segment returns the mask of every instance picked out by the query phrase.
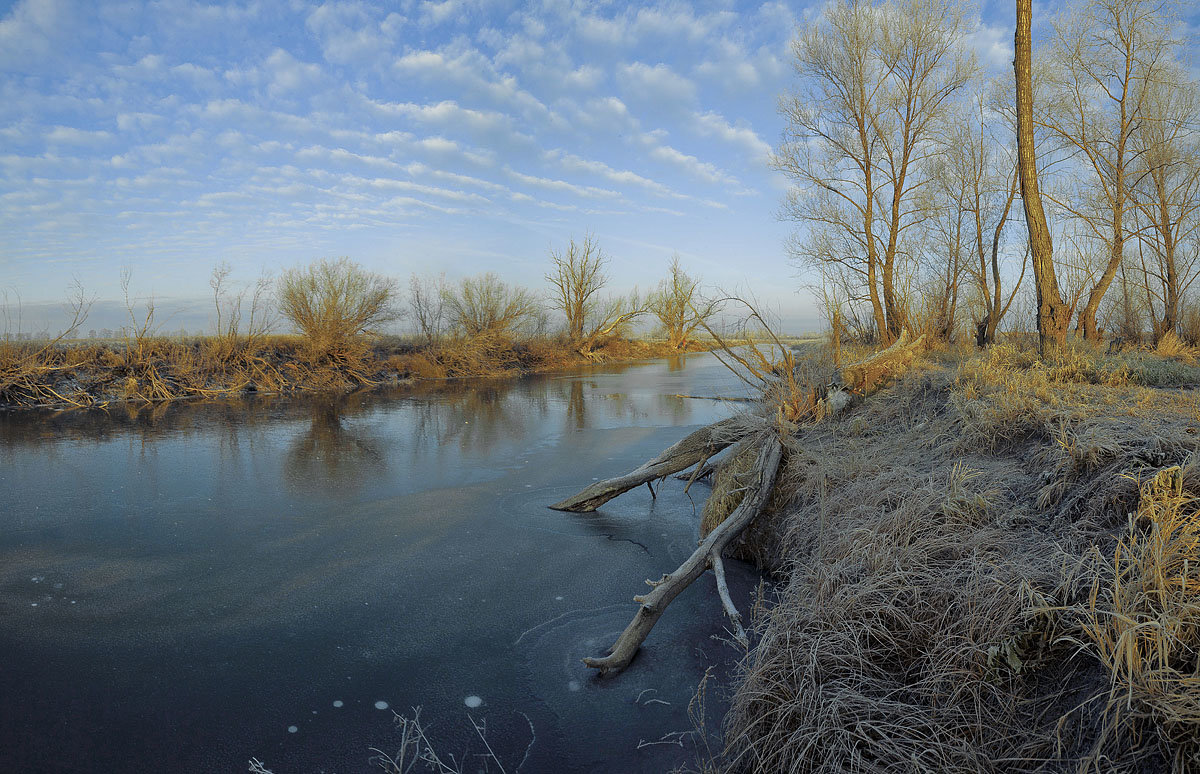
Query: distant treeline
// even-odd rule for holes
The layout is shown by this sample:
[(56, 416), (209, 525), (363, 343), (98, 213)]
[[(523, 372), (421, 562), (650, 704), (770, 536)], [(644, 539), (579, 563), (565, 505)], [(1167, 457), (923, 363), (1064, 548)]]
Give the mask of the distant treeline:
[[(250, 390), (338, 389), (401, 379), (505, 375), (606, 359), (657, 356), (698, 348), (697, 337), (718, 310), (720, 302), (701, 297), (698, 279), (686, 274), (677, 255), (672, 259), (665, 278), (649, 294), (606, 295), (608, 257), (591, 235), (549, 253), (546, 293), (509, 284), (491, 272), (451, 283), (443, 277), (411, 276), (405, 293), (396, 279), (366, 270), (347, 258), (319, 260), (241, 288), (231, 287), (229, 265), (217, 265), (211, 276), (213, 324), (200, 336), (161, 335), (153, 300), (139, 302), (130, 295), (130, 274), (121, 275), (129, 323), (118, 331), (88, 329), (86, 340), (81, 337), (91, 302), (77, 285), (70, 302), (72, 320), (68, 328), (53, 338), (6, 331), (0, 339), (0, 405), (96, 405), (118, 400), (157, 401), (189, 396), (214, 396)], [(660, 342), (631, 342), (634, 322), (647, 317), (656, 321)], [(385, 330), (403, 320), (412, 333), (406, 337), (385, 334)], [(275, 333), (285, 322), (295, 335)]]

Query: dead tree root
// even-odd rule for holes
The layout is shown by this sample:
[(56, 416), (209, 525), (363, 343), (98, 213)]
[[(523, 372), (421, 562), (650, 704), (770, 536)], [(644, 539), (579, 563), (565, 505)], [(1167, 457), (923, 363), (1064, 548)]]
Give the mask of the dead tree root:
[(633, 618), (606, 656), (598, 658), (583, 658), (584, 663), (605, 673), (620, 671), (627, 666), (666, 608), (684, 589), (711, 567), (714, 571), (723, 606), (735, 630), (735, 637), (741, 642), (748, 644), (741, 618), (729, 595), (725, 581), (722, 552), (755, 518), (769, 497), (782, 459), (782, 444), (774, 433), (768, 432), (762, 442), (755, 466), (757, 474), (754, 486), (735, 511), (704, 540), (697, 549), (679, 568), (656, 581), (647, 581), (653, 588), (648, 594), (633, 598), (640, 605)]

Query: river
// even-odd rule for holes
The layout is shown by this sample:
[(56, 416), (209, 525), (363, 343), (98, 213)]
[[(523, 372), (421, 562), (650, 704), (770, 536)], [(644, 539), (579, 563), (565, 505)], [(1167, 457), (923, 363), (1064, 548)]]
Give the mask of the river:
[[(744, 394), (735, 376), (706, 354), (511, 380), (444, 382), (335, 396), (251, 397), (240, 400), (73, 412), (9, 412), (0, 419), (0, 772), (245, 772), (252, 757), (274, 773), (378, 771), (371, 747), (393, 754), (400, 743), (393, 715), (419, 706), (428, 737), (444, 759), (456, 758), (466, 771), (498, 771), (472, 721), (509, 772), (662, 772), (693, 761), (705, 738), (693, 735), (687, 707), (708, 667), (715, 666), (705, 709), (710, 733), (719, 727), (735, 648), (722, 641), (723, 619), (711, 577), (702, 578), (674, 602), (626, 673), (602, 679), (579, 662), (584, 655), (601, 655), (632, 616), (644, 580), (673, 569), (695, 549), (699, 509), (708, 487), (665, 481), (656, 500), (642, 487), (587, 515), (558, 513), (545, 506), (599, 478), (629, 470), (696, 427), (730, 414), (732, 404), (676, 396)], [(745, 611), (758, 577), (748, 565), (729, 563), (734, 598)]]

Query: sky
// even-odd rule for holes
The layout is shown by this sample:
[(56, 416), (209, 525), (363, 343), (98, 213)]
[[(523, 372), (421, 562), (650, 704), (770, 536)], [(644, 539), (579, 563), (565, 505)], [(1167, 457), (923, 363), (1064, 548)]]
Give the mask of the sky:
[[(668, 2), (631, 5), (605, 2), (474, 0), (368, 2), (251, 2), (19, 0), (0, 4), (0, 291), (33, 311), (62, 299), (73, 279), (103, 303), (121, 299), (121, 271), (128, 268), (133, 296), (186, 310), (169, 327), (202, 325), (213, 266), (228, 261), (238, 283), (318, 259), (344, 256), (405, 283), (412, 272), (456, 279), (490, 270), (513, 283), (544, 290), (549, 251), (591, 232), (609, 255), (614, 288), (651, 287), (662, 278), (673, 253), (708, 286), (751, 291), (795, 330), (816, 328), (817, 314), (783, 245), (793, 226), (777, 218), (786, 182), (767, 161), (783, 129), (776, 102), (794, 81), (788, 47), (800, 21), (820, 10), (799, 2)], [(988, 3), (975, 17), (970, 41), (986, 68), (1011, 68), (1012, 3)]]

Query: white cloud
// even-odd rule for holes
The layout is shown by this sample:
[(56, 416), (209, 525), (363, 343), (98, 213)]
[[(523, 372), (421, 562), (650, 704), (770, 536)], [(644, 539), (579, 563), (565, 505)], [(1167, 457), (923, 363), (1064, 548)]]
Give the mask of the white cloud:
[(739, 126), (733, 126), (720, 114), (714, 112), (696, 113), (692, 126), (702, 135), (717, 138), (741, 148), (756, 162), (765, 161), (772, 149), (750, 126), (739, 122)]
[(658, 145), (649, 149), (649, 155), (659, 161), (675, 167), (700, 180), (711, 183), (732, 184), (738, 181), (722, 171), (714, 165), (682, 152), (668, 145)]
[[(332, 163), (392, 170), (403, 170), (404, 166), (384, 157), (355, 153), (343, 148), (330, 148), (319, 146), (308, 146), (297, 151), (295, 155), (297, 159), (306, 161), (321, 160)], [(412, 140), (412, 135), (406, 135), (405, 140)]]
[(513, 133), (512, 119), (503, 113), (492, 111), (483, 111), (463, 107), (453, 100), (446, 100), (433, 104), (422, 105), (411, 103), (390, 103), (367, 100), (366, 103), (372, 108), (389, 117), (403, 117), (419, 123), (431, 124), (447, 128), (466, 129), (482, 134)]
[(573, 154), (557, 149), (544, 152), (544, 158), (549, 162), (556, 164), (565, 171), (592, 174), (619, 185), (634, 185), (664, 196), (674, 195), (672, 191), (664, 185), (628, 170), (618, 170), (602, 162), (585, 159)]
[(263, 64), (270, 75), (270, 91), (277, 93), (289, 93), (303, 91), (310, 93), (319, 86), (324, 86), (327, 81), (320, 66), (298, 60), (286, 51), (276, 48)]
[(1013, 32), (1011, 28), (998, 25), (989, 25), (981, 20), (965, 37), (963, 45), (966, 50), (975, 52), (982, 66), (990, 72), (995, 73), (1011, 69), (1014, 55), (1013, 46)]
[(51, 59), (59, 51), (61, 42), (72, 35), (77, 16), (65, 0), (19, 0), (12, 8), (8, 16), (0, 20), (0, 66), (18, 72), (38, 72), (38, 60)]
[(338, 184), (355, 189), (400, 190), (440, 197), (455, 201), (482, 204), (487, 204), (491, 200), (479, 194), (417, 183), (411, 181), (392, 178), (366, 178), (354, 175), (343, 174), (332, 176)]
[(675, 38), (683, 38), (688, 41), (694, 43), (706, 38), (716, 29), (731, 23), (737, 19), (737, 15), (731, 12), (723, 11), (698, 17), (686, 6), (671, 6), (667, 8), (640, 8), (630, 27), (631, 34), (641, 43), (646, 37)]
[(390, 51), (407, 20), (398, 13), (390, 13), (382, 20), (376, 20), (371, 12), (358, 3), (348, 2), (326, 2), (313, 10), (305, 20), (306, 27), (320, 42), (322, 53), (327, 61), (339, 64), (367, 64), (379, 61)]
[(113, 135), (109, 132), (101, 130), (85, 130), (64, 126), (55, 126), (44, 136), (49, 143), (80, 145), (93, 145), (106, 142), (112, 139)]
[(690, 80), (674, 72), (670, 67), (663, 63), (650, 66), (640, 61), (620, 67), (617, 74), (619, 83), (627, 95), (644, 103), (660, 105), (664, 103), (673, 104), (679, 103), (690, 104), (696, 100), (696, 86)]
[(582, 186), (559, 180), (530, 175), (505, 167), (504, 171), (514, 180), (523, 184), (559, 193), (566, 193), (577, 196), (589, 198), (622, 198), (618, 192), (591, 186)]
[(486, 98), (496, 104), (515, 108), (528, 117), (561, 124), (560, 119), (536, 97), (521, 87), (514, 76), (497, 72), (489, 59), (476, 50), (468, 48), (464, 50), (440, 52), (425, 50), (410, 52), (396, 60), (394, 67), (401, 76), (415, 76), (443, 88), (456, 86), (464, 90), (464, 97)]

